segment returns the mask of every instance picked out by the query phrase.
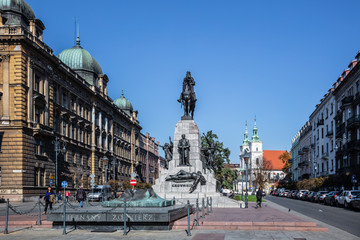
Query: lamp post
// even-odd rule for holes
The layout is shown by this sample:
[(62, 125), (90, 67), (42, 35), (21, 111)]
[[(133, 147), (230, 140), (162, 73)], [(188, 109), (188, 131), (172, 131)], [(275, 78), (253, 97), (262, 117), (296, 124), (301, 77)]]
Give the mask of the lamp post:
[(116, 180), (116, 158), (117, 157), (113, 156), (113, 180)]
[(241, 199), (243, 202), (243, 189), (244, 191), (243, 184), (244, 173), (242, 170), (241, 175), (242, 184), (241, 191)]
[(105, 195), (105, 201), (107, 201), (107, 186), (106, 188), (107, 184), (107, 171), (109, 160), (106, 156), (104, 156), (103, 161), (104, 161), (105, 169), (105, 189), (104, 187)]
[[(55, 180), (56, 194), (58, 191), (58, 156), (59, 152), (65, 153), (66, 151), (66, 145), (65, 141), (58, 139), (60, 138), (56, 136), (54, 141), (53, 139), (52, 143), (54, 144), (55, 155), (56, 159), (55, 168)], [(63, 146), (61, 149), (61, 145)], [(64, 157), (65, 159), (65, 156)]]
[(248, 179), (248, 165), (249, 157), (247, 156), (245, 156), (244, 159), (246, 166), (246, 184), (245, 182), (246, 186), (245, 201), (245, 208), (248, 208), (248, 186), (247, 188), (248, 183), (247, 185)]

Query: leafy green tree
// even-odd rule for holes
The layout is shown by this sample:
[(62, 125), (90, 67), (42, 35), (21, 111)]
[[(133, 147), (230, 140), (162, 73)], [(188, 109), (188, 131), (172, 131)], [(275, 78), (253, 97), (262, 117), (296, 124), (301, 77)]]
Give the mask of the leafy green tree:
[[(224, 147), (223, 143), (218, 140), (218, 136), (214, 133), (212, 131), (208, 131), (206, 134), (206, 138), (202, 135), (202, 145), (205, 147), (209, 147), (209, 143), (206, 139), (207, 138), (209, 140), (210, 144), (215, 146), (214, 158), (214, 173), (216, 178), (224, 188), (225, 184), (227, 189), (229, 186), (231, 190), (232, 187), (232, 182), (235, 178), (235, 171), (234, 171), (230, 169), (228, 170), (224, 170), (224, 163), (230, 163), (230, 161), (229, 157), (231, 153), (229, 149)], [(231, 174), (229, 170), (233, 171), (231, 172)]]

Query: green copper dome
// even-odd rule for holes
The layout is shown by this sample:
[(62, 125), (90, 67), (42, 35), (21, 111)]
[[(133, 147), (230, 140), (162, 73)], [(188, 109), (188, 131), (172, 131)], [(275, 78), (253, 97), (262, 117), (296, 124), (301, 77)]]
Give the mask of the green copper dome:
[(122, 92), (122, 96), (114, 101), (114, 104), (119, 107), (119, 108), (123, 110), (130, 115), (132, 113), (133, 109), (133, 107), (130, 101), (124, 97), (124, 95)]
[(22, 14), (24, 16), (28, 19), (34, 19), (36, 18), (34, 13), (31, 7), (23, 0), (0, 0), (0, 9), (5, 12), (7, 11), (11, 11)]
[(97, 77), (97, 75), (102, 74), (102, 70), (99, 64), (90, 54), (87, 50), (83, 49), (80, 45), (80, 40), (78, 36), (76, 45), (72, 48), (64, 50), (58, 55), (58, 58), (73, 70), (80, 73), (79, 74), (92, 85), (94, 85), (94, 82)]

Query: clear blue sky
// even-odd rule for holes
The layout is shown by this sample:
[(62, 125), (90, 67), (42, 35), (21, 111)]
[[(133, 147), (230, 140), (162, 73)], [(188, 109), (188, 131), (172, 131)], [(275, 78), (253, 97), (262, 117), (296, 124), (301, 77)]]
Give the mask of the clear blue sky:
[(275, 150), (290, 149), (292, 138), (307, 120), (315, 106), (354, 57), (360, 48), (359, 1), (204, 1), (183, 0), (179, 1), (119, 0), (96, 1), (92, 0), (64, 0), (60, 1), (38, 0), (27, 0), (38, 18), (42, 20), (46, 27), (44, 40), (58, 55), (62, 50), (74, 46), (74, 19), (76, 15), (80, 28), (81, 43), (97, 60), (110, 79), (108, 88), (110, 97), (114, 100), (121, 95), (121, 89), (139, 112), (139, 117), (144, 133), (148, 132), (163, 144), (174, 132), (174, 128), (182, 113), (181, 105), (176, 101), (181, 91), (182, 81), (187, 71), (191, 71), (196, 83), (195, 89), (198, 100), (194, 118), (202, 132), (213, 130), (230, 150), (232, 162), (238, 162), (239, 148), (243, 138), (245, 120), (249, 122), (249, 130), (252, 131), (254, 117), (256, 114), (260, 137), (266, 150)]

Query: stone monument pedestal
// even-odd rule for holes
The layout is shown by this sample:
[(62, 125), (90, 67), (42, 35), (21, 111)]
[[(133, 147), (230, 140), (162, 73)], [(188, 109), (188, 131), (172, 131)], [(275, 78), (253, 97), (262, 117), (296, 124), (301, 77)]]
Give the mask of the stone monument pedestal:
[[(216, 180), (213, 172), (211, 172), (203, 166), (203, 157), (201, 153), (201, 135), (199, 129), (194, 120), (181, 120), (176, 124), (174, 137), (173, 158), (169, 163), (169, 168), (161, 171), (158, 180), (157, 178), (153, 187), (154, 191), (161, 197), (166, 199), (170, 199), (174, 198), (185, 203), (188, 199), (194, 204), (197, 198), (202, 199), (200, 198), (212, 197), (214, 207), (240, 207), (240, 203), (236, 201), (223, 196), (218, 192), (216, 190)], [(194, 173), (201, 172), (206, 180), (206, 184), (202, 185), (199, 183), (194, 191), (190, 193), (190, 188), (193, 184), (193, 181), (173, 182), (175, 181), (166, 181), (166, 178), (170, 175), (176, 175), (181, 170), (190, 173)], [(190, 166), (180, 165), (180, 155), (178, 151), (178, 144), (184, 133), (187, 140), (188, 138), (190, 145), (190, 153), (189, 160)]]

